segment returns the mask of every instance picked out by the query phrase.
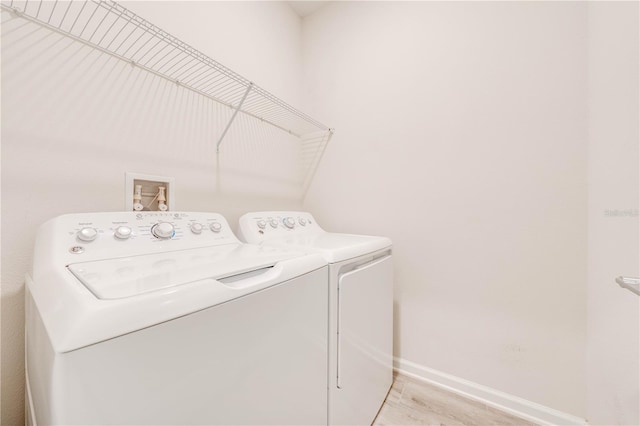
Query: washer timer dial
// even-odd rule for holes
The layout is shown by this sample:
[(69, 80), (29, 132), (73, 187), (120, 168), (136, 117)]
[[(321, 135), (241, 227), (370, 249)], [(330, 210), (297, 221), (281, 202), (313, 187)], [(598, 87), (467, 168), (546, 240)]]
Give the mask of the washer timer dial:
[(151, 232), (156, 238), (163, 239), (169, 239), (173, 237), (175, 233), (175, 228), (171, 223), (167, 222), (160, 222), (156, 224), (151, 228)]

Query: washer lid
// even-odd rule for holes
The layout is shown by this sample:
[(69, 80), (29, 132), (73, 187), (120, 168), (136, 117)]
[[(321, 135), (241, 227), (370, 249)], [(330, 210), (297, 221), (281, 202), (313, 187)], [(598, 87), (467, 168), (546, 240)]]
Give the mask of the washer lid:
[(297, 234), (293, 233), (283, 236), (279, 236), (271, 238), (265, 238), (263, 244), (268, 246), (289, 247), (295, 248), (306, 252), (319, 253), (330, 263), (334, 263), (353, 258), (391, 247), (392, 243), (390, 239), (383, 237), (321, 232), (314, 234)]
[[(33, 277), (27, 275), (27, 291), (45, 326), (54, 351), (60, 353), (68, 352), (238, 299), (300, 277), (325, 267), (327, 263), (320, 254), (305, 254), (288, 249), (244, 244), (229, 245), (176, 251), (76, 263), (72, 265), (37, 269)], [(315, 275), (321, 284), (325, 282), (326, 274), (320, 273)]]
[(289, 259), (300, 255), (292, 252), (285, 252), (268, 247), (262, 248), (255, 246), (240, 244), (228, 244), (226, 245), (127, 257), (71, 264), (66, 268), (99, 299), (122, 299), (198, 281), (205, 279), (219, 280), (229, 276), (244, 275), (250, 271), (271, 267), (278, 261)]

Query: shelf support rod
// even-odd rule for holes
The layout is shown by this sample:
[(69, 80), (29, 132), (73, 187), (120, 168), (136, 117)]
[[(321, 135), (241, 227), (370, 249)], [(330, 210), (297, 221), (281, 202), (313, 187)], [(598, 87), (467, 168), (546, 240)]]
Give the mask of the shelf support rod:
[(221, 143), (229, 129), (235, 118), (241, 108), (249, 93), (253, 87), (254, 83), (250, 82), (241, 100), (238, 105), (235, 109), (232, 116), (226, 126), (219, 139), (216, 146), (216, 153), (219, 153), (219, 148)]
[(328, 128), (326, 136), (326, 140), (320, 145), (316, 151), (314, 164), (311, 165), (311, 168), (303, 183), (302, 196), (303, 200), (305, 198), (310, 185), (314, 178), (318, 167), (321, 161), (327, 146), (333, 135), (336, 130), (332, 128)]

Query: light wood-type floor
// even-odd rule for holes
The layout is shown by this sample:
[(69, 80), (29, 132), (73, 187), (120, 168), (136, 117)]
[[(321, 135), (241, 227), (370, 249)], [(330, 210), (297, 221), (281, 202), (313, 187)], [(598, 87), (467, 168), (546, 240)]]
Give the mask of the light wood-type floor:
[(394, 382), (385, 402), (375, 420), (373, 425), (432, 425), (445, 426), (475, 425), (479, 426), (500, 425), (519, 425), (533, 426), (534, 424), (476, 401), (468, 399), (427, 383), (396, 373), (394, 377)]

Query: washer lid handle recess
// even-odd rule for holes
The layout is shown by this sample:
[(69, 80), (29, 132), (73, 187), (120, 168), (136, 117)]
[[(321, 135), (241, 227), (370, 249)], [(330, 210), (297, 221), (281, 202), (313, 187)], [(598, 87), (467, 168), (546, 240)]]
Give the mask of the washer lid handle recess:
[[(280, 269), (272, 267), (279, 261), (291, 256), (283, 256), (281, 252), (276, 256), (265, 253), (257, 259), (232, 255), (238, 246), (231, 245), (202, 249), (189, 250), (80, 263), (68, 265), (69, 270), (96, 298), (104, 300), (122, 299), (205, 280), (209, 280), (216, 284), (231, 288), (248, 288), (259, 285), (273, 277)], [(223, 281), (216, 281), (220, 277)]]

